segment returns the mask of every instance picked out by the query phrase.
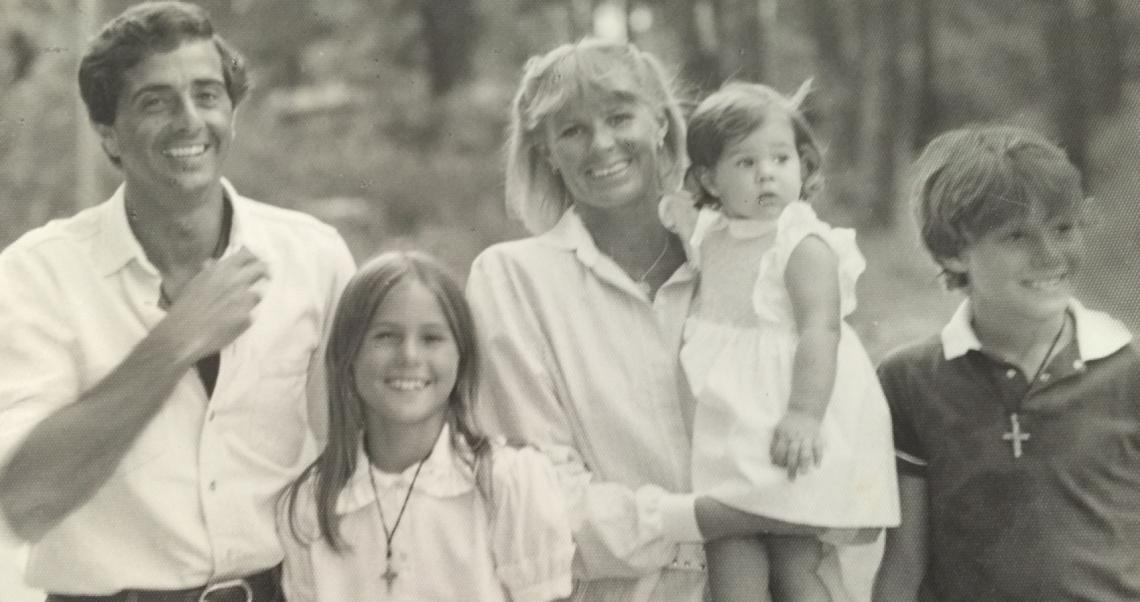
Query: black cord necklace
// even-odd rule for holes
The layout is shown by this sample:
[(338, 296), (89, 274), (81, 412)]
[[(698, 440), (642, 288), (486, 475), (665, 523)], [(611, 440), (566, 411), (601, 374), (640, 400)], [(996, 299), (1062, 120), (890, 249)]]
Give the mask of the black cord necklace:
[(407, 507), (419, 475), (431, 452), (429, 452), (418, 464), (394, 524), (390, 530), (385, 518), (372, 471), (371, 464), (368, 468), (369, 481), (377, 504), (381, 525), (383, 529), (386, 541), (385, 560), (385, 569), (381, 577), (385, 580), (388, 591), (390, 592), (394, 581), (398, 577), (398, 573), (392, 568), (392, 559), (393, 553), (392, 542)]
[(1029, 383), (1025, 391), (1008, 414), (1010, 425), (1010, 430), (1002, 434), (1002, 439), (1011, 443), (1013, 457), (1016, 459), (1022, 457), (1022, 444), (1031, 438), (1030, 433), (1023, 431), (1020, 424), (1019, 417), (1022, 406), (1031, 393), (1034, 386), (1039, 380), (1054, 352), (1066, 329), (1068, 322), (1067, 313), (1060, 328), (1053, 339), (1045, 355)]

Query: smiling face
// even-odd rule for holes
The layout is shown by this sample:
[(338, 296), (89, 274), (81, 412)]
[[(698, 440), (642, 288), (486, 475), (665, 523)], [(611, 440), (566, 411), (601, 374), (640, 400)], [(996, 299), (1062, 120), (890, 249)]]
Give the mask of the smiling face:
[(1027, 218), (1016, 220), (989, 231), (970, 242), (957, 258), (944, 260), (945, 268), (968, 276), (967, 290), (975, 312), (985, 312), (997, 318), (1028, 322), (1042, 322), (1056, 319), (1067, 307), (1072, 294), (1072, 284), (1079, 271), (1085, 252), (1083, 234), (1075, 215), (1043, 216), (1040, 211), (1034, 211)]
[(128, 190), (132, 195), (155, 199), (203, 196), (219, 186), (220, 171), (233, 139), (233, 105), (226, 91), (220, 55), (211, 39), (189, 40), (168, 52), (153, 53), (126, 72), (114, 123), (96, 126), (108, 153), (119, 158)]
[(414, 277), (407, 277), (393, 287), (377, 308), (352, 365), (356, 389), (364, 404), (365, 414), (388, 429), (422, 427), (433, 433), (442, 427), (451, 394), (456, 384), (459, 362), (458, 345), (435, 293)]
[(802, 187), (801, 165), (795, 142), (795, 134), (791, 120), (785, 113), (772, 111), (762, 124), (746, 136), (726, 146), (712, 169), (699, 170), (698, 176), (704, 189), (719, 201), (725, 215), (737, 218), (765, 220), (775, 219), (788, 204), (800, 198)]
[(607, 210), (647, 201), (655, 203), (658, 192), (658, 152), (667, 131), (667, 123), (663, 115), (657, 116), (644, 103), (615, 97), (607, 99), (592, 99), (573, 103), (545, 120), (543, 133), (549, 161), (558, 172), (575, 203), (596, 209)]

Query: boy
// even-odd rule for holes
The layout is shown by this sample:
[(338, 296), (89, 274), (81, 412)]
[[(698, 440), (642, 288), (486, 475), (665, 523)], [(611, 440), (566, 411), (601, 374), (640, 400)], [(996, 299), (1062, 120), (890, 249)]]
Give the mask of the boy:
[(949, 132), (932, 141), (918, 161), (914, 201), (924, 244), (943, 270), (948, 287), (962, 289), (967, 297), (939, 336), (893, 353), (880, 366), (880, 378), (892, 410), (902, 510), (902, 526), (889, 532), (876, 586), (876, 599), (962, 601), (995, 600), (1140, 600), (1140, 358), (1125, 327), (1110, 316), (1084, 308), (1072, 295), (1071, 286), (1081, 266), (1086, 206), (1080, 175), (1060, 149), (1034, 133), (1011, 127), (980, 127)]

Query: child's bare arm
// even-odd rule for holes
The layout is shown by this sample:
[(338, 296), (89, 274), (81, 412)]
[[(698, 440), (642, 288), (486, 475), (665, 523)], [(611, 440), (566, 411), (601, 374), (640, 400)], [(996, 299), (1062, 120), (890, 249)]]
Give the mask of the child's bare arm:
[(777, 427), (772, 446), (772, 457), (775, 464), (786, 467), (791, 478), (819, 463), (823, 452), (819, 426), (827, 408), (835, 378), (836, 358), (841, 326), (838, 262), (829, 245), (818, 237), (808, 236), (791, 253), (785, 273), (785, 284), (794, 309), (799, 340), (794, 360), (790, 398), (787, 412)]
[(927, 568), (928, 554), (928, 494), (926, 478), (899, 473), (899, 482), (901, 522), (899, 527), (887, 530), (884, 555), (875, 580), (873, 600), (887, 602), (913, 602), (916, 598)]

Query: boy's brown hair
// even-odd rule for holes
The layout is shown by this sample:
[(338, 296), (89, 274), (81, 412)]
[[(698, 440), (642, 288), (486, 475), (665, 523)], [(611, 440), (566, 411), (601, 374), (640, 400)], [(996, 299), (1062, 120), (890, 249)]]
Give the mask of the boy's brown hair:
[(912, 179), (912, 200), (923, 243), (942, 268), (946, 286), (951, 289), (966, 287), (969, 283), (968, 274), (946, 269), (945, 260), (958, 258), (967, 247), (984, 235), (1013, 221), (1026, 219), (1033, 211), (1041, 211), (1048, 218), (1081, 212), (1085, 197), (1082, 176), (1060, 148), (1041, 135), (1026, 129), (1010, 126), (974, 126), (943, 133), (930, 142), (915, 163)]

